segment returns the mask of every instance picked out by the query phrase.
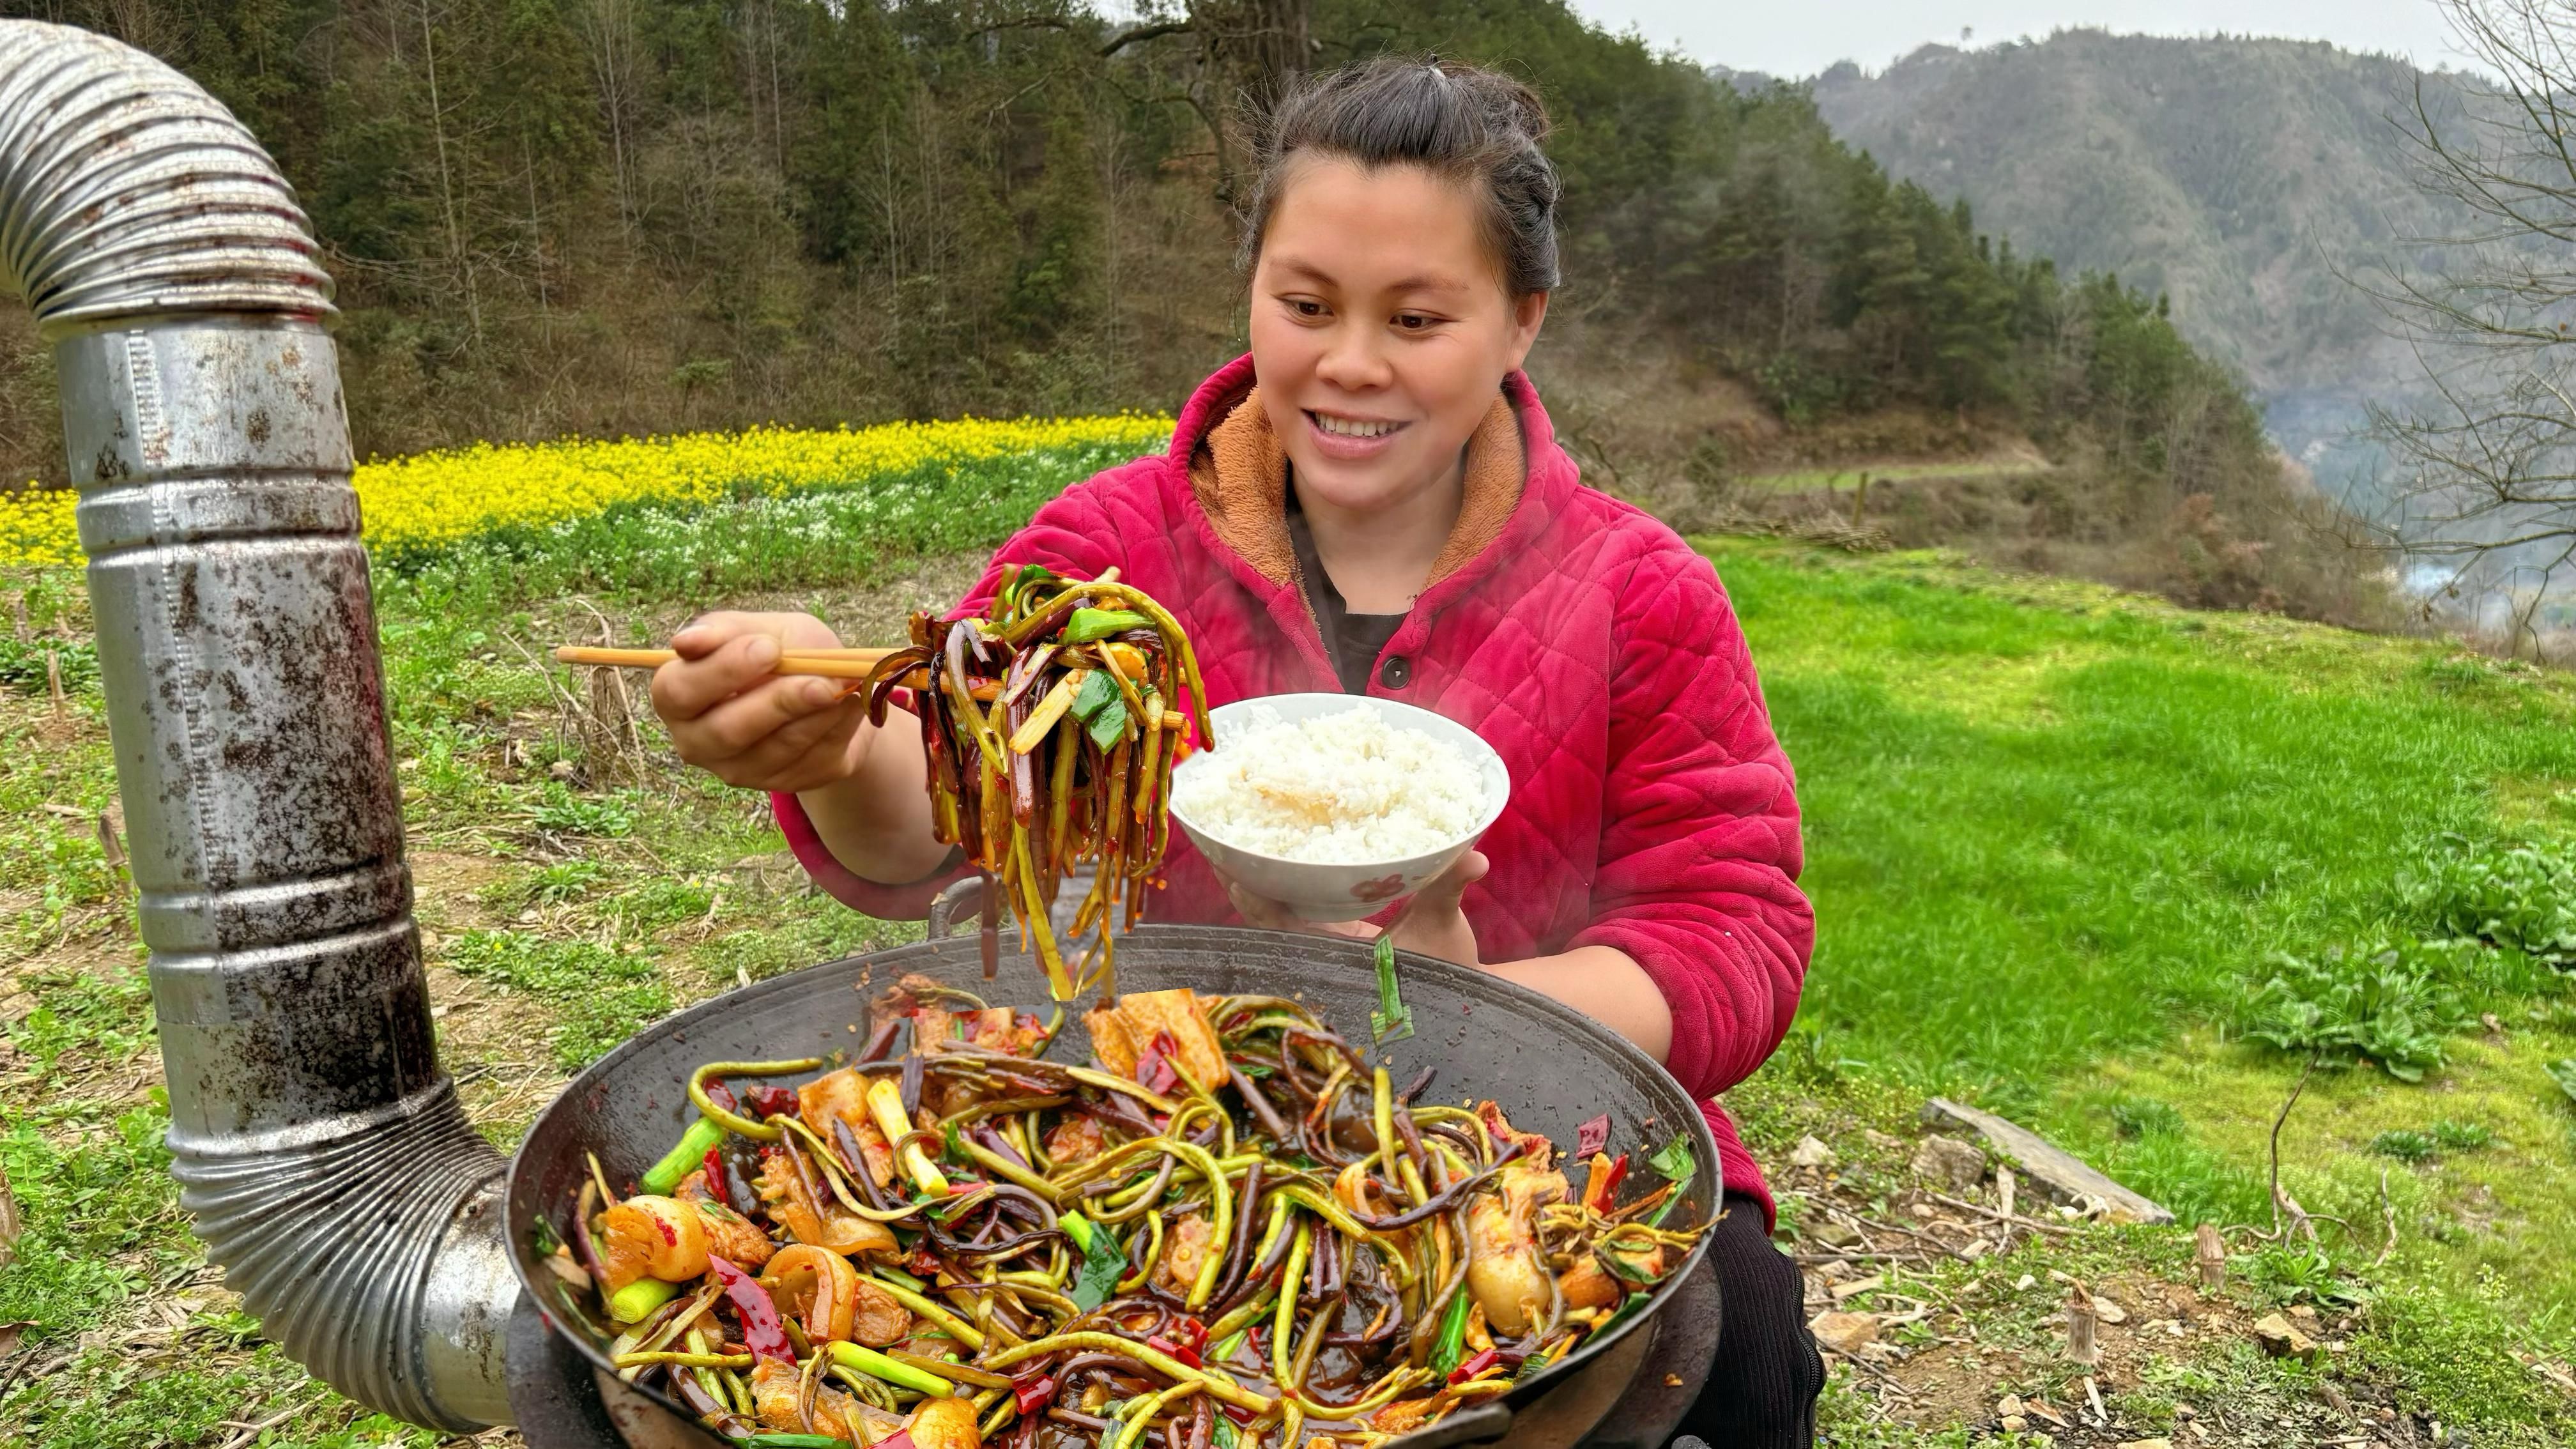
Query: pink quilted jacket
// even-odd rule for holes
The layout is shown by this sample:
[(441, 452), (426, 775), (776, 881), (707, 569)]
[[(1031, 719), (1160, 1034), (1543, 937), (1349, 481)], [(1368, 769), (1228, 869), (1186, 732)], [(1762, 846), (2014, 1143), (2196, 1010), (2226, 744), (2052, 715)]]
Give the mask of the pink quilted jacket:
[[(1526, 456), (1525, 483), (1485, 509), (1489, 542), (1435, 577), (1381, 655), (1369, 692), (1437, 711), (1472, 728), (1501, 754), (1513, 782), (1509, 807), (1480, 843), (1493, 869), (1463, 900), (1485, 959), (1504, 961), (1605, 944), (1638, 960), (1668, 1001), (1674, 1026), (1668, 1069), (1692, 1095), (1709, 1100), (1755, 1071), (1790, 1026), (1814, 939), (1811, 907), (1795, 884), (1802, 853), (1792, 769), (1772, 731), (1747, 647), (1714, 569), (1658, 520), (1582, 484), (1525, 375), (1506, 380), (1502, 452)], [(1253, 386), (1248, 355), (1208, 378), (1180, 414), (1171, 450), (1109, 470), (1053, 499), (1001, 550), (967, 606), (980, 606), (1007, 564), (1035, 562), (1083, 577), (1109, 567), (1171, 609), (1195, 641), (1212, 705), (1276, 693), (1341, 689), (1274, 519), (1209, 491), (1209, 438)], [(943, 880), (889, 888), (853, 876), (824, 849), (792, 795), (775, 801), (787, 839), (816, 880), (852, 907), (886, 918), (920, 917)], [(1223, 923), (1236, 919), (1211, 869), (1176, 830), (1152, 920)], [(1715, 1101), (1704, 1100), (1729, 1188), (1771, 1203), (1758, 1169)], [(1461, 534), (1476, 532), (1477, 501), (1471, 497)]]

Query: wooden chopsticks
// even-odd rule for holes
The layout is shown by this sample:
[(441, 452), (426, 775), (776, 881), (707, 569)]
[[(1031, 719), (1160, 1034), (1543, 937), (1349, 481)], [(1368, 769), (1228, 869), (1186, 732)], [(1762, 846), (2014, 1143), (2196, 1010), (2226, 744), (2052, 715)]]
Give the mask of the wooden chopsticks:
[[(772, 672), (784, 675), (804, 675), (853, 680), (865, 679), (878, 663), (896, 650), (885, 648), (846, 648), (842, 649), (786, 651)], [(623, 668), (656, 668), (679, 657), (669, 649), (626, 649), (566, 645), (556, 648), (553, 656), (562, 663)]]

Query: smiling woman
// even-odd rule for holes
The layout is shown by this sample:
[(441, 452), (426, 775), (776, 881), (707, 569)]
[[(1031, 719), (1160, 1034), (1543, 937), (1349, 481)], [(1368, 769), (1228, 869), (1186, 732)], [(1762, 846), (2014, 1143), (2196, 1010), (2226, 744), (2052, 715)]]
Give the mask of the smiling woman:
[(1326, 573), (1350, 583), (1343, 600), (1354, 613), (1399, 614), (1411, 604), (1455, 527), (1465, 499), (1465, 445), (1495, 404), (1495, 362), (1516, 370), (1535, 341), (1546, 310), (1546, 292), (1509, 295), (1495, 284), (1493, 260), (1472, 211), (1460, 205), (1461, 185), (1418, 167), (1376, 167), (1338, 156), (1316, 155), (1289, 162), (1295, 182), (1270, 218), (1253, 281), (1250, 336), (1260, 365), (1263, 411), (1290, 464), (1298, 504)]
[[(1793, 784), (1726, 597), (1708, 563), (1653, 518), (1582, 485), (1522, 368), (1557, 280), (1555, 173), (1538, 146), (1546, 121), (1529, 89), (1500, 74), (1422, 60), (1385, 59), (1300, 81), (1270, 115), (1249, 235), (1252, 351), (1205, 381), (1178, 417), (1171, 447), (1064, 491), (1001, 549), (959, 613), (980, 612), (1028, 564), (1077, 580), (1105, 575), (1164, 604), (1196, 646), (1206, 707), (1288, 693), (1360, 693), (1437, 711), (1491, 746), (1509, 780), (1507, 802), (1473, 852), (1370, 922), (1318, 925), (1242, 888), (1176, 835), (1145, 910), (1155, 921), (1233, 923), (1372, 937), (1505, 976), (1590, 1015), (1647, 1050), (1705, 1105), (1732, 1210), (1710, 1239), (1729, 1323), (1693, 1433), (1753, 1449), (1808, 1443), (1821, 1366), (1803, 1328), (1797, 1270), (1766, 1239), (1772, 1208), (1759, 1171), (1713, 1099), (1767, 1059), (1794, 1014), (1814, 924), (1793, 879), (1801, 861)], [(918, 916), (961, 866), (935, 833), (922, 782), (933, 763), (916, 720), (883, 729), (824, 682), (773, 675), (779, 652), (837, 644), (828, 626), (803, 614), (711, 614), (680, 632), (653, 691), (678, 753), (733, 784), (769, 790), (786, 838), (818, 883), (875, 916)]]
[(1433, 571), (1464, 507), (1466, 443), (1494, 406), (1494, 365), (1516, 371), (1536, 341), (1557, 276), (1556, 175), (1538, 145), (1547, 128), (1543, 108), (1525, 86), (1491, 73), (1405, 65), (1337, 71), (1289, 100), (1271, 124), (1243, 251), (1252, 271), (1250, 327), (1268, 423), (1288, 458), (1295, 504), (1323, 572), (1346, 587), (1340, 601), (1353, 614), (1401, 614)]

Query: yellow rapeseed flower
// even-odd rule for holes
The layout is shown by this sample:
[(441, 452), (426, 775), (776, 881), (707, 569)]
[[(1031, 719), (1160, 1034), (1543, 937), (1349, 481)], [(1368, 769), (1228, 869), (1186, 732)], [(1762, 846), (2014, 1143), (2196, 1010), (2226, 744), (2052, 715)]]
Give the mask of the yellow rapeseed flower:
[(77, 495), (69, 490), (43, 489), (31, 481), (23, 489), (0, 491), (0, 564), (71, 565), (82, 560), (73, 516)]
[[(832, 431), (759, 428), (746, 431), (520, 445), (483, 444), (361, 464), (355, 474), (366, 540), (378, 546), (414, 547), (452, 542), (496, 527), (550, 523), (627, 503), (704, 504), (860, 485), (877, 476), (1077, 445), (1109, 444), (1146, 451), (1168, 439), (1173, 421), (1167, 416), (1127, 414), (1075, 418), (906, 422)], [(82, 560), (73, 520), (74, 492), (31, 488), (0, 493), (0, 564), (65, 565)]]

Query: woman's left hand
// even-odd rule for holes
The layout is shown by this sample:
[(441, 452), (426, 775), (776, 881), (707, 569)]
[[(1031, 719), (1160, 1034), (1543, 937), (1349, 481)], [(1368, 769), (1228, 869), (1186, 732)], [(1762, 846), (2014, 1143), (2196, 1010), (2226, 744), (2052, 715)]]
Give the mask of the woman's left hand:
[[(1479, 851), (1470, 850), (1411, 897), (1393, 918), (1392, 940), (1399, 948), (1473, 967), (1482, 965), (1475, 933), (1462, 912), (1463, 890), (1488, 874), (1489, 862)], [(1248, 924), (1273, 929), (1372, 941), (1383, 931), (1367, 921), (1322, 923), (1297, 918), (1285, 905), (1251, 893), (1233, 880), (1226, 879), (1230, 900)]]

